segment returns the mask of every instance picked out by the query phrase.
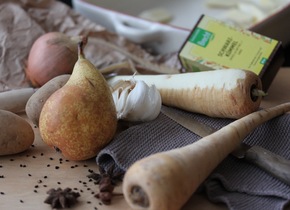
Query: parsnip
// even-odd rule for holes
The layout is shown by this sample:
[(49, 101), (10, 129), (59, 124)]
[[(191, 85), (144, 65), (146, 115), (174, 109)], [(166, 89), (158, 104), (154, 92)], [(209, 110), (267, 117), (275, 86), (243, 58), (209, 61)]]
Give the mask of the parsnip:
[(108, 84), (113, 84), (117, 80), (128, 80), (133, 79), (138, 80), (142, 80), (149, 85), (155, 85), (160, 92), (163, 104), (180, 108), (184, 110), (207, 115), (213, 117), (217, 117), (238, 119), (254, 111), (258, 110), (262, 97), (258, 95), (253, 95), (254, 90), (262, 90), (262, 86), (260, 78), (252, 72), (244, 70), (234, 69), (227, 69), (221, 70), (175, 74), (151, 75), (118, 76), (108, 79)]
[(152, 155), (136, 162), (129, 168), (125, 174), (123, 185), (123, 191), (126, 201), (133, 209), (140, 210), (179, 210), (188, 199), (195, 191), (198, 187), (222, 160), (238, 146), (245, 137), (257, 127), (263, 123), (277, 116), (290, 111), (290, 102), (275, 107), (255, 112), (235, 121), (212, 134), (203, 138), (196, 142), (187, 146)]
[(19, 89), (16, 89), (3, 92), (0, 93), (0, 110), (4, 110), (13, 112), (14, 113), (19, 113), (25, 110), (25, 108), (26, 104), (30, 97), (34, 94), (37, 89), (33, 88), (23, 88)]

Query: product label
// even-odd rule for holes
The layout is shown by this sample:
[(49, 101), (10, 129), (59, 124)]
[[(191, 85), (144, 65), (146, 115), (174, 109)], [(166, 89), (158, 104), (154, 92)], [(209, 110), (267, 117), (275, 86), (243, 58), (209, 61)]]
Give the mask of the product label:
[(206, 47), (211, 39), (213, 39), (213, 33), (210, 32), (201, 28), (196, 28), (196, 29), (192, 34), (189, 39), (189, 41), (193, 43), (202, 47)]
[[(184, 66), (194, 65), (196, 67), (189, 68), (188, 71), (191, 71), (197, 67), (200, 71), (208, 69), (235, 68), (250, 70), (258, 74), (261, 72), (277, 45), (278, 41), (258, 34), (245, 29), (235, 27), (215, 19), (204, 15), (196, 27), (195, 27), (181, 51), (179, 56), (182, 57), (182, 62)], [(207, 66), (203, 69), (201, 65)]]

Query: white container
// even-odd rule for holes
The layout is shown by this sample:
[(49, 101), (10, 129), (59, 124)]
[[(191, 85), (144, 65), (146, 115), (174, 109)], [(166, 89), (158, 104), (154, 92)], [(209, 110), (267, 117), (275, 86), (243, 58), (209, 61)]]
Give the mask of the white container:
[[(153, 22), (123, 13), (114, 10), (102, 6), (98, 6), (89, 2), (80, 0), (73, 0), (73, 5), (74, 9), (86, 17), (99, 24), (105, 27), (109, 31), (114, 32), (129, 39), (130, 40), (140, 44), (148, 43), (150, 42), (153, 46), (157, 53), (164, 53), (173, 52), (180, 48), (182, 44), (186, 38), (189, 34), (190, 30), (159, 23), (157, 22)], [(105, 0), (103, 3), (107, 3), (107, 7), (112, 6), (107, 2), (110, 2)], [(142, 0), (142, 2), (147, 2), (147, 0), (145, 1)], [(121, 1), (114, 1), (114, 3)], [(123, 6), (123, 4), (117, 4)]]
[[(224, 4), (222, 8), (213, 7), (208, 7), (205, 2), (209, 1), (227, 4), (237, 3), (243, 9), (247, 8), (248, 3), (249, 13), (253, 3), (263, 2), (264, 7), (267, 0), (262, 1), (254, 0), (235, 1), (219, 0), (216, 1), (212, 0), (131, 0), (72, 0), (73, 6), (76, 11), (95, 22), (107, 28), (108, 31), (114, 32), (129, 39), (130, 40), (140, 44), (148, 44), (154, 47), (157, 53), (164, 53), (175, 52), (179, 50), (201, 15), (203, 14), (222, 19), (232, 7), (227, 9)], [(139, 17), (140, 13), (154, 8), (163, 8), (168, 11), (171, 16), (172, 14), (172, 20), (168, 24), (164, 24), (157, 22), (148, 21)], [(279, 4), (273, 0), (268, 0), (269, 3), (275, 3), (277, 10), (287, 4), (288, 1), (279, 0)], [(267, 15), (273, 14), (269, 12)]]

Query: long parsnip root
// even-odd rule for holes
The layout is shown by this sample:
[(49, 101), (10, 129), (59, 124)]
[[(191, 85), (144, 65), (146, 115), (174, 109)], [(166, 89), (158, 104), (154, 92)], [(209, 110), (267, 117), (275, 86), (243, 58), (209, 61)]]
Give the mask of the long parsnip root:
[(3, 110), (10, 111), (14, 113), (18, 113), (24, 111), (25, 109), (26, 104), (30, 97), (35, 93), (37, 89), (28, 87), (29, 88), (24, 88), (6, 91), (7, 92), (1, 92), (0, 95), (0, 109)]
[(187, 146), (152, 155), (136, 162), (129, 168), (125, 174), (123, 185), (123, 191), (126, 201), (133, 209), (140, 210), (179, 210), (199, 186), (221, 161), (237, 147), (245, 137), (257, 127), (263, 123), (275, 117), (290, 111), (290, 102), (275, 107), (255, 112), (235, 121), (212, 134), (203, 138), (196, 142)]
[(108, 80), (109, 85), (113, 85), (118, 80), (128, 80), (133, 79), (138, 80), (142, 80), (150, 86), (154, 84), (160, 92), (163, 104), (180, 108), (181, 109), (214, 117), (230, 118), (237, 119), (258, 110), (261, 102), (262, 96), (253, 94), (259, 92), (253, 90), (261, 90), (262, 86), (260, 78), (254, 73), (249, 71), (237, 69), (223, 69), (225, 70), (220, 70), (200, 72), (185, 73), (166, 75), (145, 75), (125, 76), (116, 76)]

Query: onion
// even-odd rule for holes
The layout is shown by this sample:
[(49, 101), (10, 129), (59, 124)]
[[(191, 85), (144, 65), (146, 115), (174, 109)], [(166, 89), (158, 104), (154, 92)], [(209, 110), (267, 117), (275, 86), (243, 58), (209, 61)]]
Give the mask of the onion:
[(72, 73), (73, 68), (78, 58), (77, 44), (83, 37), (79, 36), (75, 37), (71, 37), (64, 34), (60, 32), (50, 32), (41, 36), (35, 41), (30, 50), (28, 58), (27, 65), (26, 70), (25, 68), (26, 77), (33, 87), (40, 87), (53, 78), (60, 75), (64, 74), (68, 74)]

